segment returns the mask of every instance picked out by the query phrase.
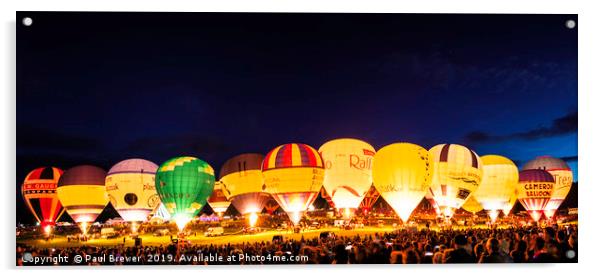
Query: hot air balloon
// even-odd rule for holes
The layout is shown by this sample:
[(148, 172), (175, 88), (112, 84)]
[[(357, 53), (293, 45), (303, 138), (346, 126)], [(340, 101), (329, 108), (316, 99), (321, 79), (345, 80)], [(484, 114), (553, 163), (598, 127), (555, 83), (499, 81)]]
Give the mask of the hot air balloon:
[(266, 204), (265, 207), (266, 211), (268, 214), (273, 215), (274, 213), (279, 207), (278, 203), (272, 198), (270, 196), (270, 198)]
[(551, 219), (568, 194), (572, 185), (573, 179), (573, 174), (567, 163), (561, 159), (556, 158), (549, 156), (542, 156), (528, 162), (523, 166), (523, 170), (532, 169), (539, 169), (547, 171), (554, 177), (555, 181), (554, 190), (550, 199), (550, 200), (544, 209), (544, 213), (548, 219)]
[(152, 214), (154, 219), (155, 218), (159, 219), (163, 222), (168, 221), (171, 219), (171, 216), (165, 207), (163, 203), (160, 203), (158, 207), (154, 210)]
[(158, 167), (155, 163), (142, 159), (128, 159), (115, 164), (109, 171), (105, 180), (105, 187), (112, 205), (123, 219), (125, 221), (132, 222), (132, 228), (135, 232), (135, 222), (142, 222), (146, 221), (150, 213), (161, 203), (155, 187), (155, 174)]
[(480, 185), (472, 195), (488, 213), (494, 223), (501, 209), (502, 211), (512, 199), (515, 194), (516, 188), (518, 181), (518, 169), (514, 163), (509, 159), (505, 157), (497, 155), (486, 155), (481, 157), (483, 168), (483, 177)]
[(98, 167), (89, 165), (83, 165), (74, 167), (66, 171), (59, 179), (57, 190), (58, 197), (68, 213), (75, 222), (79, 224), (83, 233), (87, 233), (87, 228), (90, 223), (95, 221), (98, 216), (103, 210), (109, 202), (108, 194), (105, 189), (105, 184), (106, 172), (102, 169)]
[(310, 146), (303, 144), (292, 143), (279, 146), (269, 152), (263, 160), (262, 169), (266, 189), (279, 204), (282, 209), (288, 214), (292, 222), (296, 225), (300, 222), (301, 216), (313, 202), (317, 197), (321, 189), (324, 176), (324, 167), (323, 162), (318, 152)]
[(187, 223), (202, 209), (213, 190), (215, 181), (214, 170), (207, 162), (194, 157), (176, 157), (166, 161), (158, 168), (155, 179), (156, 189), (162, 202), (180, 230), (183, 230)]
[(366, 194), (372, 185), (372, 162), (375, 150), (371, 145), (361, 140), (345, 138), (328, 141), (318, 149), (324, 163), (324, 180), (323, 184), (327, 194), (331, 197), (336, 208), (340, 210), (345, 210), (345, 217), (349, 218), (352, 210), (357, 209)]
[(441, 144), (433, 147), (429, 150), (434, 162), (434, 170), (431, 188), (431, 192), (444, 216), (450, 218), (456, 209), (460, 208), (468, 198), (478, 187), (481, 182), (482, 176), (482, 165), (479, 156), (473, 151), (463, 146), (454, 144)]
[(49, 234), (56, 221), (62, 214), (64, 210), (58, 198), (56, 191), (58, 181), (63, 172), (61, 169), (53, 167), (42, 167), (33, 170), (26, 176), (21, 188), (22, 196), (27, 206), (38, 222), (46, 234)]
[(554, 190), (555, 181), (553, 176), (545, 170), (535, 169), (528, 170), (524, 170), (519, 173), (519, 181), (517, 189), (518, 193), (518, 200), (536, 222), (539, 220), (543, 211), (550, 199)]
[(229, 196), (230, 200), (236, 209), (242, 214), (248, 217), (251, 226), (254, 226), (257, 219), (257, 214), (261, 212), (270, 197), (269, 193), (264, 190), (264, 183), (261, 171), (261, 166), (264, 156), (261, 154), (248, 153), (239, 155), (232, 158), (225, 162), (220, 171), (220, 180), (224, 183), (225, 189)]
[(212, 210), (216, 213), (221, 217), (226, 210), (227, 210), (231, 203), (228, 199), (227, 191), (225, 191), (224, 184), (220, 181), (216, 181), (213, 192), (209, 198), (207, 202), (211, 206)]
[(510, 199), (506, 202), (505, 202), (503, 206), (502, 211), (505, 216), (508, 216), (510, 213), (516, 202), (517, 198), (517, 191), (516, 189), (513, 193), (513, 194)]
[(328, 194), (323, 186), (320, 190), (320, 195), (327, 203), (330, 208), (335, 208), (335, 205), (332, 199)]
[(367, 213), (374, 205), (377, 201), (380, 196), (380, 194), (373, 185), (372, 185), (364, 197), (360, 204), (360, 207), (364, 214), (368, 214)]
[(462, 206), (462, 207), (464, 210), (473, 214), (475, 214), (483, 210), (483, 208), (479, 202), (473, 197), (475, 196), (470, 196), (466, 201)]
[(432, 178), (433, 168), (432, 158), (427, 150), (417, 145), (409, 143), (395, 143), (384, 147), (377, 151), (374, 159), (373, 172), (374, 186), (384, 199), (394, 210), (404, 223), (406, 223), (413, 211), (421, 201), (428, 189)]
[(430, 205), (435, 211), (436, 215), (439, 216), (442, 214), (441, 211), (434, 198), (430, 188), (429, 188), (426, 193), (425, 198)]

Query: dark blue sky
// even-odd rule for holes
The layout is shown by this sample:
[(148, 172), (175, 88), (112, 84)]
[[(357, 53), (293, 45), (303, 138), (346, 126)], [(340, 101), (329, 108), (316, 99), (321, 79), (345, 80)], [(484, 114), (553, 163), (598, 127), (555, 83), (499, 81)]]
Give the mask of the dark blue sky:
[(302, 142), (318, 147), (327, 140), (342, 137), (360, 137), (378, 148), (397, 141), (409, 141), (428, 148), (440, 143), (458, 143), (468, 145), (481, 155), (493, 153), (508, 156), (520, 165), (538, 155), (551, 155), (565, 158), (577, 173), (577, 29), (565, 28), (565, 20), (578, 18), (574, 15), (434, 15), (378, 14), (102, 13), (61, 13), (19, 12), (16, 17), (32, 16), (33, 26), (17, 25), (17, 181), (22, 180), (27, 171), (44, 164), (66, 168), (86, 162), (107, 168), (124, 158), (139, 157), (149, 159), (159, 164), (173, 156), (192, 155), (207, 161), (217, 169), (231, 156), (245, 152), (267, 153), (272, 147), (289, 142)]

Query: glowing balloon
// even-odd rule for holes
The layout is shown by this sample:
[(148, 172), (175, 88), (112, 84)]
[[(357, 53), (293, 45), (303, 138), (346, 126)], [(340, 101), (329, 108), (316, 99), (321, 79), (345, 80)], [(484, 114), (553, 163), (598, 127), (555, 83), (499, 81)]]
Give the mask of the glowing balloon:
[(380, 196), (380, 194), (373, 185), (372, 185), (366, 194), (364, 198), (360, 204), (360, 208), (364, 211), (364, 213), (368, 212), (374, 205), (377, 201)]
[(491, 220), (494, 222), (500, 210), (504, 210), (515, 194), (519, 174), (518, 169), (514, 163), (509, 159), (505, 157), (497, 155), (486, 155), (481, 157), (483, 168), (483, 177), (480, 185), (472, 195), (490, 215), (494, 215)]
[(40, 224), (43, 229), (54, 226), (57, 219), (61, 216), (64, 211), (61, 203), (58, 198), (56, 191), (58, 181), (63, 172), (61, 169), (53, 167), (42, 167), (33, 170), (26, 176), (21, 188), (22, 196), (28, 208)]
[(467, 199), (467, 200), (462, 206), (462, 208), (468, 212), (475, 214), (483, 210), (483, 208), (479, 202), (472, 196)]
[(169, 221), (171, 218), (171, 216), (165, 207), (163, 203), (159, 203), (161, 204), (156, 208), (154, 212), (152, 213), (154, 218), (157, 218), (162, 220), (163, 221)]
[(374, 159), (373, 172), (374, 186), (384, 199), (395, 211), (400, 218), (406, 223), (410, 216), (425, 195), (429, 187), (432, 178), (433, 168), (432, 158), (427, 150), (417, 145), (409, 143), (395, 143), (384, 147), (377, 151)]
[(269, 194), (264, 188), (264, 183), (261, 170), (261, 166), (264, 156), (261, 154), (248, 153), (239, 155), (232, 158), (225, 162), (220, 171), (220, 179), (223, 183), (228, 196), (233, 205), (241, 214), (246, 215), (260, 213), (270, 198)]
[(194, 157), (176, 157), (165, 162), (159, 167), (155, 177), (156, 185), (156, 189), (162, 202), (181, 231), (186, 225), (202, 208), (213, 191), (215, 180), (214, 171), (212, 167), (204, 161)]
[(554, 177), (555, 181), (554, 190), (550, 199), (550, 200), (544, 209), (544, 214), (550, 219), (553, 217), (556, 211), (560, 206), (568, 194), (571, 188), (573, 180), (573, 174), (567, 163), (561, 159), (548, 156), (542, 156), (528, 162), (523, 166), (523, 170), (532, 169), (539, 169), (547, 171)]
[(446, 217), (451, 217), (456, 209), (460, 208), (468, 198), (478, 187), (481, 182), (483, 170), (481, 160), (475, 152), (463, 146), (454, 144), (441, 144), (433, 147), (429, 150), (434, 162), (434, 169), (431, 190), (433, 196), (441, 210)]
[(504, 216), (508, 216), (510, 213), (516, 202), (517, 198), (516, 199), (516, 194), (514, 194), (514, 197), (504, 204), (502, 211), (504, 215)]
[(528, 212), (535, 221), (539, 221), (544, 209), (551, 198), (554, 188), (555, 181), (553, 176), (545, 170), (533, 169), (528, 170), (524, 170), (519, 173), (519, 181), (517, 189), (518, 193), (518, 200)]
[(220, 216), (227, 210), (231, 203), (228, 199), (228, 196), (223, 184), (221, 181), (216, 181), (213, 192), (207, 201), (215, 213), (216, 213)]
[(426, 193), (425, 198), (433, 209), (435, 210), (437, 216), (443, 215), (439, 207), (434, 198), (430, 188), (429, 188)]
[(99, 167), (87, 165), (83, 165), (74, 167), (66, 171), (59, 179), (57, 190), (58, 197), (68, 213), (74, 221), (80, 225), (82, 232), (86, 233), (88, 224), (95, 221), (98, 216), (103, 210), (109, 202), (108, 194), (105, 189), (105, 184), (106, 172)]
[(142, 159), (128, 159), (115, 164), (109, 171), (105, 180), (105, 187), (112, 205), (123, 219), (124, 221), (133, 222), (137, 221), (140, 222), (146, 221), (150, 213), (157, 208), (160, 202), (155, 186), (155, 174), (158, 167), (155, 163)]
[(270, 198), (266, 204), (265, 207), (267, 213), (271, 215), (273, 215), (273, 214), (279, 207), (278, 203), (272, 198), (270, 196)]
[(320, 190), (320, 195), (327, 203), (330, 208), (335, 208), (335, 206), (334, 202), (333, 202), (331, 197), (326, 191), (324, 187), (323, 186)]
[(376, 150), (369, 144), (361, 140), (344, 138), (332, 140), (325, 143), (318, 150), (324, 162), (324, 180), (323, 184), (327, 194), (331, 197), (334, 204), (337, 209), (355, 209), (359, 206), (372, 184), (372, 161)]
[(267, 154), (263, 161), (262, 170), (266, 189), (278, 203), (283, 210), (287, 213), (294, 224), (298, 224), (301, 218), (301, 214), (306, 211), (317, 197), (321, 189), (324, 177), (324, 167), (323, 162), (318, 152), (308, 145), (294, 143), (282, 145), (274, 149)]

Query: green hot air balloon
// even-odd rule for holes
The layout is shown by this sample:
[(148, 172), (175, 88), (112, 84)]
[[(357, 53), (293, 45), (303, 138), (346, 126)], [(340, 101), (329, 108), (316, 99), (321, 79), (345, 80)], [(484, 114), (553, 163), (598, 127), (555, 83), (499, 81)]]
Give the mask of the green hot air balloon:
[(214, 171), (210, 165), (204, 161), (194, 157), (176, 157), (165, 162), (158, 168), (155, 181), (156, 185), (156, 189), (162, 202), (176, 223), (181, 231), (186, 225), (200, 210), (207, 201), (213, 190), (215, 180)]

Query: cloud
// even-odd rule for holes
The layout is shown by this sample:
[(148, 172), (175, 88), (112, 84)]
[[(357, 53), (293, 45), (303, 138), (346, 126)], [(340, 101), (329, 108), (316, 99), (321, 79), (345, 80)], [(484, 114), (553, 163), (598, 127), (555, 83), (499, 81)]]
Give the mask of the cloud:
[(564, 160), (566, 162), (577, 162), (578, 160), (578, 156), (576, 155), (572, 156), (570, 156), (560, 157), (560, 159)]
[(480, 143), (499, 142), (513, 140), (534, 140), (542, 138), (558, 136), (577, 132), (578, 126), (578, 113), (575, 111), (554, 120), (549, 126), (536, 128), (531, 130), (503, 135), (495, 135), (480, 131), (474, 131), (467, 134), (465, 138), (468, 142), (475, 143)]

